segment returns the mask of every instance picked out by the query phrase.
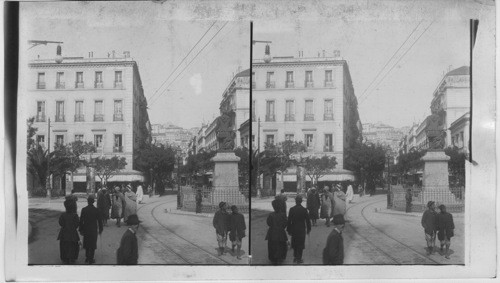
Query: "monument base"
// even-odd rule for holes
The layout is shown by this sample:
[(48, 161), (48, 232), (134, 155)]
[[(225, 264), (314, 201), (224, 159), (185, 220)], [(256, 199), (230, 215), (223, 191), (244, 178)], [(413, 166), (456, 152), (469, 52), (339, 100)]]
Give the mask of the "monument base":
[(450, 157), (445, 154), (444, 150), (430, 150), (421, 158), (424, 162), (423, 183), (423, 198), (422, 200), (425, 205), (429, 201), (434, 201), (439, 204), (452, 205), (463, 203), (462, 201), (457, 199), (455, 195), (450, 191), (449, 182), (448, 162)]
[(241, 160), (231, 151), (226, 152), (218, 152), (216, 156), (211, 159), (215, 162), (212, 185), (213, 189), (211, 196), (211, 201), (213, 204), (217, 204), (223, 201), (231, 205), (242, 205), (247, 204), (246, 197), (239, 191), (238, 170), (238, 162)]

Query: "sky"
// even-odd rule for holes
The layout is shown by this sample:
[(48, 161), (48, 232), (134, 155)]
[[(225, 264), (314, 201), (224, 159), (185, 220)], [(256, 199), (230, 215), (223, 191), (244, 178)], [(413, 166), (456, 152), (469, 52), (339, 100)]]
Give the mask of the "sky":
[[(455, 18), (449, 19), (412, 16), (410, 11), (407, 19), (401, 19), (396, 13), (393, 18), (372, 18), (360, 17), (347, 21), (342, 18), (313, 20), (296, 22), (274, 21), (264, 21), (254, 23), (254, 40), (271, 40), (271, 56), (298, 56), (298, 50), (303, 50), (304, 57), (316, 57), (325, 50), (327, 56), (332, 56), (334, 50), (339, 50), (341, 57), (347, 61), (358, 103), (358, 109), (362, 123), (375, 123), (380, 122), (396, 127), (410, 126), (415, 122), (421, 122), (430, 112), (430, 105), (434, 91), (443, 77), (443, 72), (469, 64), (469, 40), (468, 19)], [(253, 52), (254, 58), (259, 59), (264, 56), (264, 45), (257, 45)], [(389, 61), (394, 54), (393, 60)]]
[[(202, 122), (209, 123), (219, 114), (219, 106), (223, 93), (234, 74), (241, 70), (248, 69), (250, 65), (249, 53), (250, 33), (250, 22), (204, 19), (192, 20), (179, 14), (182, 10), (174, 14), (168, 6), (150, 2), (128, 2), (124, 4), (116, 2), (97, 3), (87, 2), (80, 3), (76, 2), (66, 3), (21, 3), (21, 45), (28, 39), (62, 41), (62, 55), (67, 57), (78, 56), (88, 57), (90, 51), (94, 51), (94, 58), (104, 58), (114, 49), (119, 56), (125, 51), (130, 51), (130, 56), (137, 62), (148, 104), (148, 112), (151, 123), (172, 123), (185, 128), (200, 127)], [(53, 58), (56, 51), (56, 45), (37, 46), (27, 51), (27, 58), (36, 59)], [(201, 38), (202, 39), (189, 55), (183, 59)]]

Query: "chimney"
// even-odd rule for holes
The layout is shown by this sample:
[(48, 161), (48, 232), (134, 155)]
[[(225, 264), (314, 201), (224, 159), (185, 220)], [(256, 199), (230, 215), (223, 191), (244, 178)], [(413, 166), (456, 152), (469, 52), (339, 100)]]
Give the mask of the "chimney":
[(123, 53), (125, 58), (129, 58), (130, 56), (130, 51), (124, 51)]
[(266, 44), (265, 51), (264, 61), (265, 63), (269, 63), (271, 60), (270, 52), (270, 48), (269, 44)]
[(63, 60), (62, 53), (62, 49), (60, 45), (58, 45), (56, 51), (56, 55), (55, 59), (56, 63), (61, 63)]
[(340, 50), (334, 50), (334, 57), (336, 58), (340, 57)]
[(115, 50), (113, 50), (112, 53), (112, 58), (115, 58)]

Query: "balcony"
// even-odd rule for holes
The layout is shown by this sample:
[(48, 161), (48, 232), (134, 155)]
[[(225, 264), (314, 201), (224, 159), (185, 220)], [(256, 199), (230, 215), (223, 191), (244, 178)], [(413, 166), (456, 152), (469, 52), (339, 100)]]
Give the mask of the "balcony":
[(46, 122), (46, 119), (45, 114), (41, 113), (38, 113), (36, 117), (36, 122)]
[(333, 113), (325, 113), (324, 116), (324, 120), (333, 120)]
[(116, 112), (113, 116), (113, 121), (123, 121), (123, 114), (116, 114)]
[(120, 81), (115, 81), (114, 84), (114, 88), (122, 89), (123, 87), (123, 83)]
[(57, 82), (56, 85), (56, 89), (65, 89), (65, 82)]
[(55, 118), (55, 122), (65, 122), (65, 116), (63, 115), (56, 115)]
[(285, 85), (286, 88), (294, 88), (294, 82), (292, 81), (287, 81)]
[(314, 86), (314, 82), (310, 81), (306, 81), (305, 84), (305, 88), (313, 88)]
[(326, 152), (333, 152), (333, 146), (331, 145), (328, 145), (324, 146), (324, 147), (323, 151)]
[(37, 89), (46, 89), (46, 83), (44, 82), (37, 82)]
[(267, 81), (266, 84), (266, 88), (275, 88), (275, 82), (273, 81)]
[(74, 121), (77, 122), (84, 122), (84, 115), (82, 114), (78, 114), (74, 116)]
[(103, 88), (104, 87), (103, 82), (95, 82), (95, 88)]
[(293, 114), (285, 114), (285, 121), (295, 121), (295, 115)]
[(275, 115), (266, 115), (266, 122), (275, 122)]
[(305, 114), (304, 117), (304, 121), (314, 121), (314, 114)]
[(75, 84), (75, 88), (84, 88), (84, 83), (82, 82), (76, 82)]
[(123, 152), (123, 146), (114, 146), (113, 148), (113, 152)]
[(255, 89), (256, 87), (256, 82), (252, 82), (252, 89)]
[(102, 114), (95, 114), (94, 117), (94, 121), (100, 121), (100, 122), (104, 121), (104, 115)]
[(333, 81), (325, 81), (324, 84), (325, 87), (334, 87)]

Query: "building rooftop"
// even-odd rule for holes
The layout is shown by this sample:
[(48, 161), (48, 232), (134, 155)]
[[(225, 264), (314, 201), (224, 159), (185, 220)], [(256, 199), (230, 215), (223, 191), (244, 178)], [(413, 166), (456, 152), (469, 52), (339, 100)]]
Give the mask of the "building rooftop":
[(344, 64), (346, 61), (339, 57), (304, 57), (282, 56), (275, 56), (277, 57), (272, 57), (271, 61), (268, 63), (265, 62), (264, 59), (253, 59), (253, 63), (256, 64), (263, 64), (284, 63), (310, 63), (321, 62), (325, 63), (326, 62), (340, 64)]
[(53, 64), (57, 65), (74, 64), (97, 63), (121, 63), (126, 62), (135, 63), (134, 59), (129, 57), (125, 58), (126, 57), (110, 58), (99, 58), (69, 57), (63, 57), (63, 61), (60, 63), (56, 63), (55, 58), (47, 59), (38, 59), (32, 60), (28, 63), (33, 64)]
[(245, 69), (247, 70), (244, 70), (235, 75), (235, 78), (240, 77), (249, 77), (250, 75), (250, 69)]
[(445, 77), (450, 76), (467, 75), (468, 75), (470, 74), (470, 70), (469, 66), (462, 66), (462, 67), (452, 70), (445, 75)]

